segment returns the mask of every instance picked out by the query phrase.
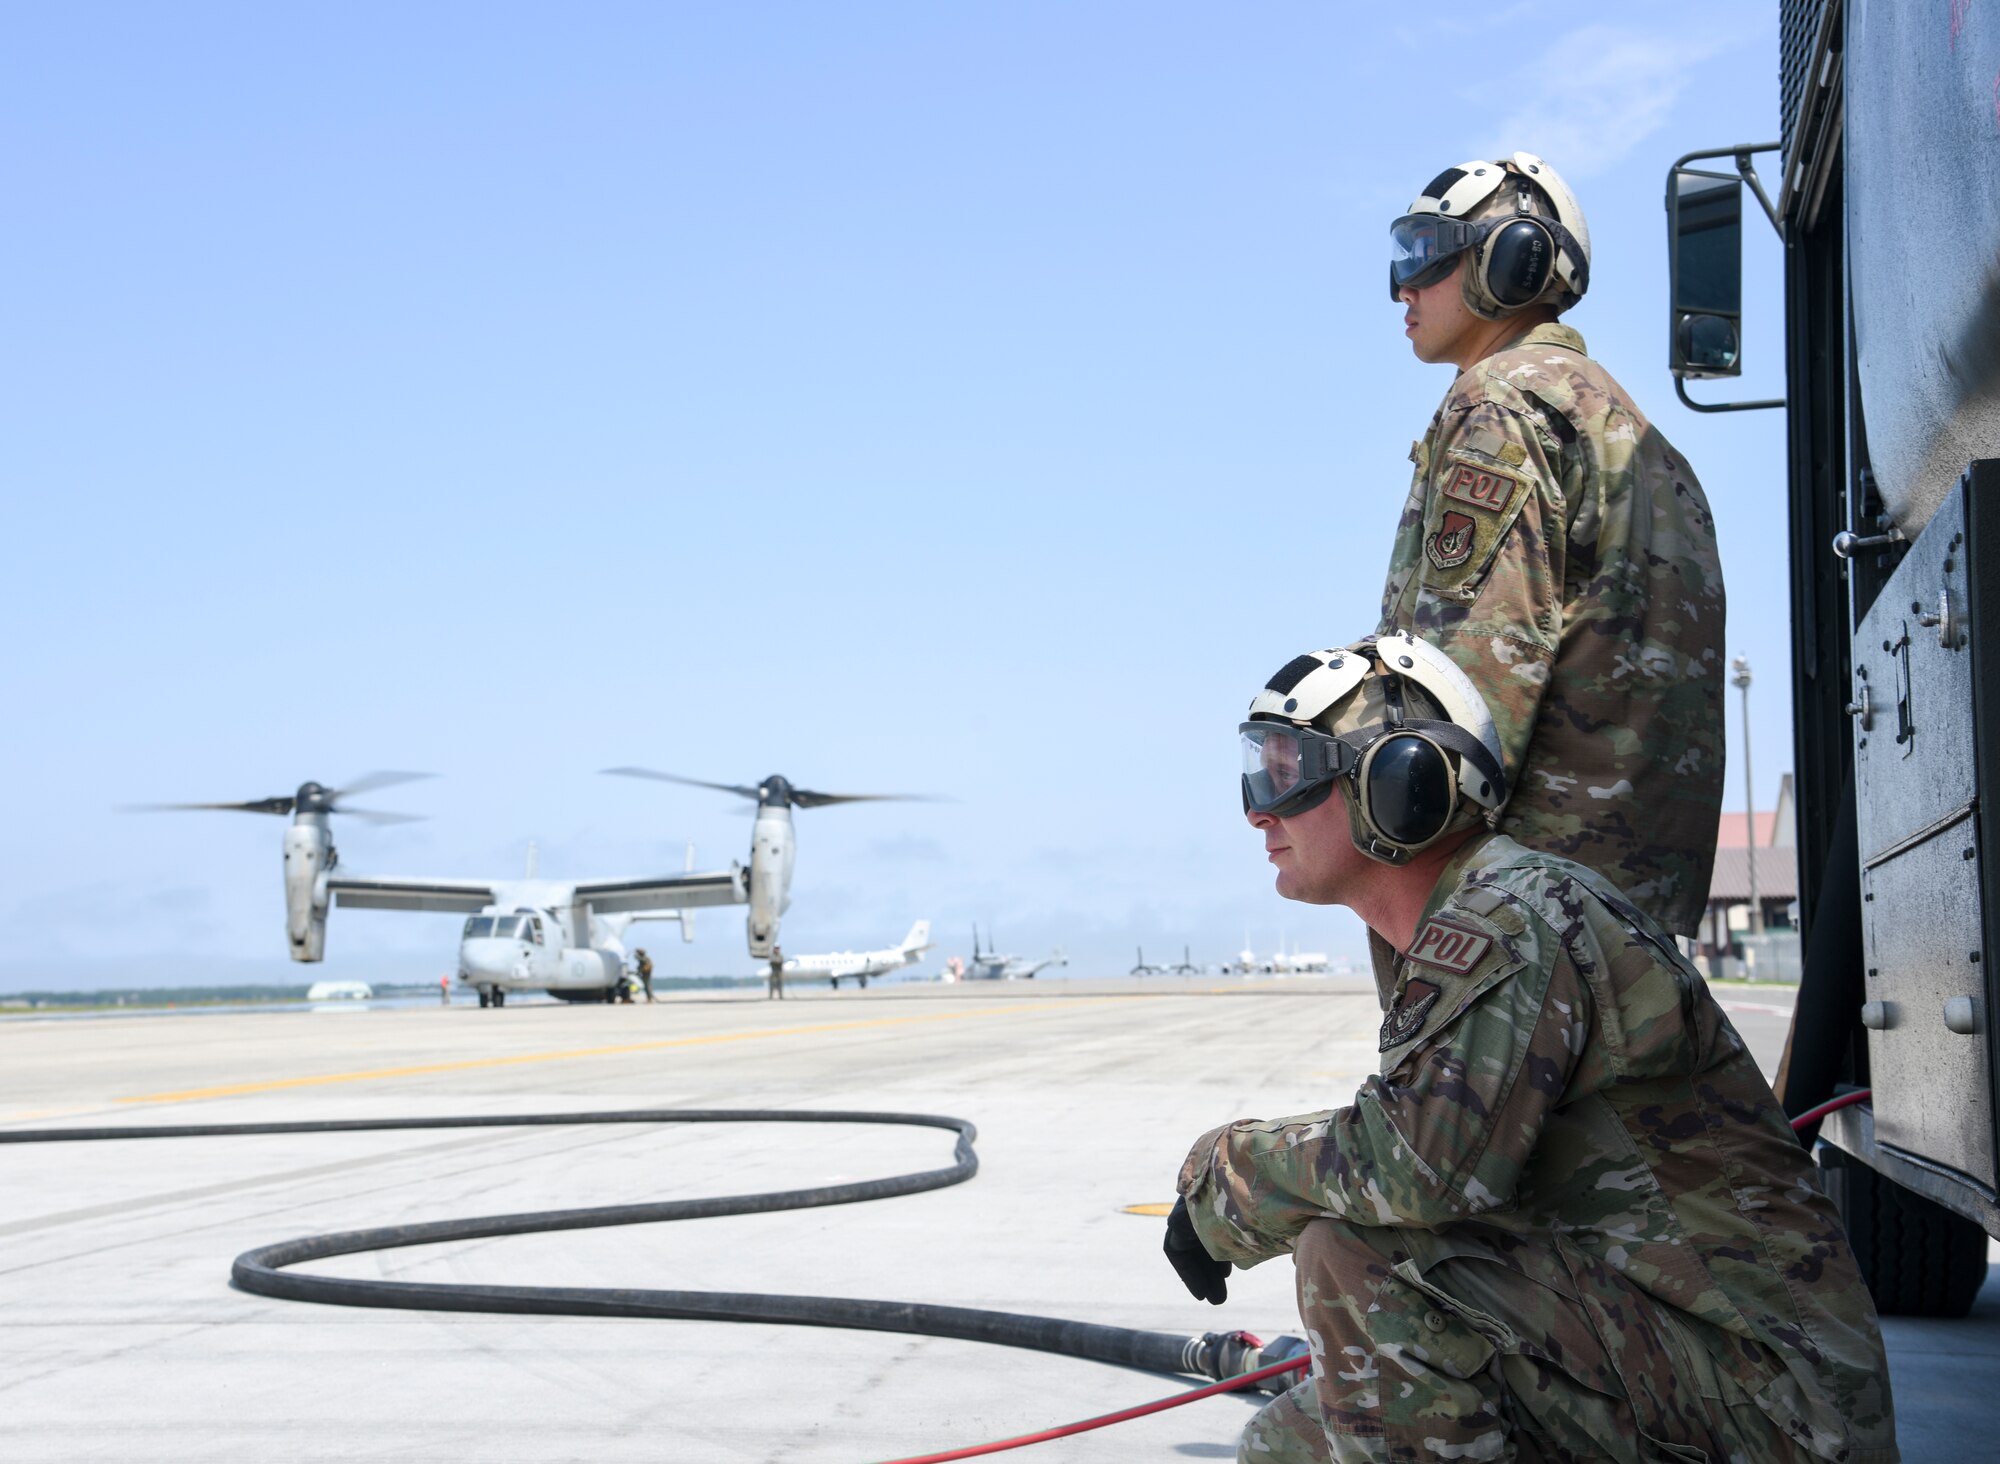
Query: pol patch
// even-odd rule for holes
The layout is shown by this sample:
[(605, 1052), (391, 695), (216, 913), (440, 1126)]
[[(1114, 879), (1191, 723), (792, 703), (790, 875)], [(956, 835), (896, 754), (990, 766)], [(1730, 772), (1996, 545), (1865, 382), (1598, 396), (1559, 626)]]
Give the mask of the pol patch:
[(1520, 486), (1519, 479), (1493, 469), (1457, 460), (1447, 463), (1448, 472), (1442, 482), (1440, 491), (1446, 497), (1482, 510), (1498, 513), (1503, 512), (1511, 505), (1514, 494)]
[(1432, 918), (1419, 930), (1408, 953), (1410, 959), (1459, 975), (1467, 975), (1492, 946), (1493, 937)]

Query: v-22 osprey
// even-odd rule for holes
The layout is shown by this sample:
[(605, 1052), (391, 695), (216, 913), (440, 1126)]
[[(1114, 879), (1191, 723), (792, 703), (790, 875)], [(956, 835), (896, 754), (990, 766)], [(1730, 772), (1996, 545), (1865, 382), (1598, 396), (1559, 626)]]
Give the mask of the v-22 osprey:
[[(147, 810), (222, 810), (291, 816), (283, 841), (288, 953), (294, 961), (317, 962), (324, 958), (327, 916), (333, 907), (467, 914), (459, 946), (458, 983), (477, 992), (481, 1006), (503, 1007), (509, 991), (543, 990), (566, 1001), (616, 1001), (624, 979), (624, 932), (637, 920), (677, 921), (684, 940), (692, 940), (692, 911), (703, 907), (747, 904), (749, 953), (778, 965), (783, 958), (776, 942), (795, 860), (790, 807), (893, 798), (898, 795), (837, 795), (799, 789), (777, 776), (754, 788), (708, 784), (758, 800), (749, 865), (706, 872), (686, 871), (649, 877), (562, 881), (540, 879), (532, 855), (521, 879), (473, 880), (359, 875), (342, 870), (329, 823), (335, 813), (379, 824), (410, 822), (412, 816), (354, 808), (343, 799), (428, 776), (420, 773), (377, 772), (335, 789), (309, 780), (292, 794), (245, 802), (142, 805)], [(640, 769), (614, 769), (615, 773), (688, 783), (696, 781)]]

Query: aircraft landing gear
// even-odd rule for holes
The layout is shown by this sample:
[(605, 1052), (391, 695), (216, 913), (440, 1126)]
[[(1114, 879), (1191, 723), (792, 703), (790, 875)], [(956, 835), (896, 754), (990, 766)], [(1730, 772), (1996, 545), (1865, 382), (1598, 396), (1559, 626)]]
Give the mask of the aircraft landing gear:
[(492, 1007), (496, 1008), (504, 1006), (505, 993), (502, 988), (490, 986), (477, 987), (480, 1008)]

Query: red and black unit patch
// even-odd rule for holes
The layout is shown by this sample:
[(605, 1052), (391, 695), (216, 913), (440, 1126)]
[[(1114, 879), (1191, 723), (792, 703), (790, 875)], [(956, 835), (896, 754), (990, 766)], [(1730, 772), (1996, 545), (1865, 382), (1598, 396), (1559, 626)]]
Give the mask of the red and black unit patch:
[(1509, 507), (1520, 484), (1513, 476), (1486, 467), (1455, 460), (1446, 465), (1447, 471), (1439, 488), (1443, 496), (1479, 509), (1495, 513), (1502, 513)]
[(1494, 943), (1491, 936), (1444, 922), (1433, 918), (1419, 930), (1408, 953), (1408, 958), (1457, 975), (1469, 974)]
[(1466, 515), (1448, 510), (1443, 514), (1439, 528), (1425, 538), (1425, 552), (1431, 563), (1440, 571), (1461, 567), (1471, 558), (1474, 546), (1476, 523)]
[(1378, 1050), (1386, 1052), (1407, 1041), (1421, 1029), (1424, 1021), (1440, 996), (1440, 987), (1426, 980), (1410, 979), (1400, 988), (1395, 1001), (1381, 1024)]

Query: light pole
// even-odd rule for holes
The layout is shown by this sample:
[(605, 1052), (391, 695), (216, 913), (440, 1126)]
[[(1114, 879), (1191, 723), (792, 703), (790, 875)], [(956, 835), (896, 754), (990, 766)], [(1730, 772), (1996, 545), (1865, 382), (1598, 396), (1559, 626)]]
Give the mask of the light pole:
[(1746, 838), (1749, 898), (1749, 933), (1754, 936), (1763, 934), (1763, 927), (1757, 877), (1754, 784), (1751, 757), (1751, 734), (1749, 708), (1749, 691), (1752, 679), (1751, 671), (1746, 656), (1738, 655), (1732, 661), (1732, 684), (1742, 691), (1743, 751), (1746, 792)]

